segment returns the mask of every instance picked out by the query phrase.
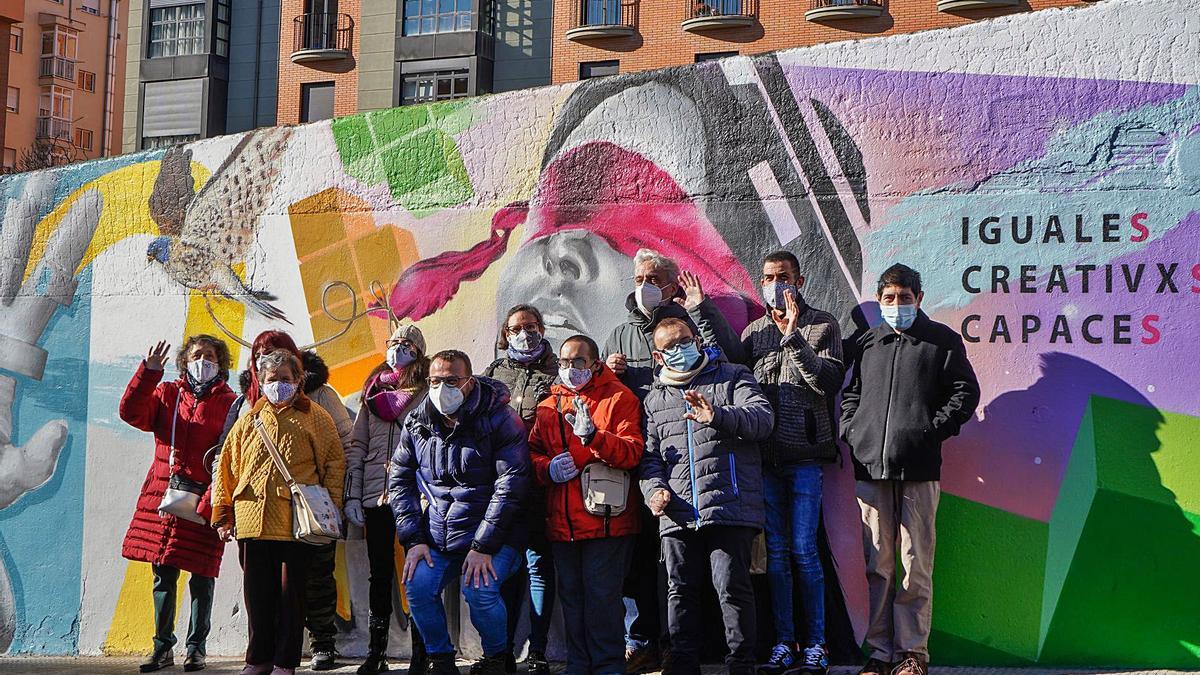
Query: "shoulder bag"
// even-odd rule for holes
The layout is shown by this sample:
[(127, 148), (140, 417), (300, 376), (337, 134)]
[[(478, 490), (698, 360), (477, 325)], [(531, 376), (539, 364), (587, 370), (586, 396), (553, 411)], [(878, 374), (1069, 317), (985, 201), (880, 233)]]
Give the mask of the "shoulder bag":
[[(297, 484), (288, 470), (275, 444), (270, 438), (260, 418), (255, 416), (254, 424), (276, 468), (290, 490), (292, 498), (293, 526), (293, 535), (298, 541), (317, 546), (329, 544), (342, 538), (341, 513), (333, 501), (327, 489), (322, 485)], [(314, 468), (317, 460), (314, 455)]]
[[(587, 464), (580, 472), (579, 476), (585, 510), (590, 514), (606, 518), (620, 515), (626, 509), (631, 481), (629, 471), (614, 468), (601, 461)], [(559, 423), (564, 452), (570, 452), (562, 412), (559, 404), (562, 397), (556, 397), (556, 409), (559, 413)]]

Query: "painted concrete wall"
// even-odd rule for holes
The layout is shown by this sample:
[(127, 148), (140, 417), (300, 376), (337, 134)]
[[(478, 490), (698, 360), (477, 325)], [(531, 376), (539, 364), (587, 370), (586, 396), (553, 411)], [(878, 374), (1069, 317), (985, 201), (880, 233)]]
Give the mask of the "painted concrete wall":
[[(890, 263), (904, 261), (925, 273), (927, 311), (963, 331), (984, 391), (979, 415), (947, 446), (935, 587), (933, 653), (939, 663), (1084, 664), (1200, 667), (1200, 588), (1191, 577), (1200, 566), (1200, 407), (1193, 354), (1200, 329), (1200, 65), (1200, 11), (1189, 0), (1112, 0), (1087, 8), (1010, 17), (955, 30), (849, 43), (424, 107), (385, 110), (293, 129), (273, 172), (248, 171), (236, 179), (261, 182), (261, 201), (226, 210), (189, 212), (181, 228), (161, 228), (148, 214), (161, 154), (145, 153), (3, 180), (0, 266), (0, 649), (22, 654), (145, 651), (150, 635), (149, 567), (122, 561), (118, 549), (151, 453), (151, 439), (117, 420), (117, 399), (149, 343), (221, 328), (246, 339), (275, 324), (244, 303), (246, 289), (273, 293), (300, 343), (329, 338), (354, 311), (345, 291), (323, 288), (341, 281), (358, 291), (361, 314), (371, 281), (387, 285), (392, 311), (420, 322), (431, 348), (461, 347), (486, 364), (498, 314), (517, 301), (535, 302), (546, 312), (554, 339), (578, 330), (601, 338), (621, 320), (634, 249), (658, 247), (698, 274), (738, 328), (760, 312), (755, 281), (760, 256), (783, 245), (798, 254), (808, 275), (807, 300), (842, 317), (847, 331), (878, 320), (871, 281)], [(828, 469), (825, 520), (851, 619), (860, 638), (866, 609), (861, 549), (850, 469)], [(384, 321), (365, 315), (323, 348), (337, 390), (350, 395), (381, 356)], [(350, 541), (339, 566), (348, 653), (361, 646), (367, 581), (361, 541)], [(236, 558), (228, 555), (219, 582), (212, 653), (238, 653), (244, 636)], [(240, 139), (228, 136), (191, 145), (195, 184), (235, 179), (220, 167)], [(199, 268), (147, 263), (146, 246), (159, 236), (204, 254)]]

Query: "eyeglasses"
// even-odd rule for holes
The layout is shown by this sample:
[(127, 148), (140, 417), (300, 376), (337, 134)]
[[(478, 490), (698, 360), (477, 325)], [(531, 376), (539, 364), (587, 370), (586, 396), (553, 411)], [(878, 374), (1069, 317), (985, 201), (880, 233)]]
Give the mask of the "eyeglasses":
[(516, 335), (523, 331), (528, 332), (540, 332), (541, 326), (537, 323), (532, 322), (514, 326), (506, 326), (505, 329), (506, 333), (510, 335)]
[(654, 273), (646, 275), (635, 275), (633, 278), (635, 285), (641, 285), (645, 283), (661, 287), (665, 286), (671, 280), (665, 280)]
[(470, 376), (461, 377), (459, 376), (451, 376), (441, 377), (431, 376), (427, 378), (430, 387), (434, 387), (442, 384), (446, 384), (452, 387), (458, 387), (463, 383), (470, 379)]
[(558, 359), (559, 368), (573, 368), (581, 370), (589, 368), (591, 365), (585, 357), (577, 357), (573, 359), (568, 359), (562, 358)]
[(693, 337), (688, 337), (668, 344), (664, 347), (657, 350), (658, 352), (663, 353), (668, 352), (674, 349), (685, 346), (689, 344), (694, 344), (695, 338)]

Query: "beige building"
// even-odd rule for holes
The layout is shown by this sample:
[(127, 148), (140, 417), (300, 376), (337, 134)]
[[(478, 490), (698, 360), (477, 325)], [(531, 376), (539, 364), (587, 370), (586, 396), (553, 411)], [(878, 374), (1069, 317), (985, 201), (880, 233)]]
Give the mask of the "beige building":
[(5, 83), (7, 99), (3, 120), (3, 165), (7, 170), (85, 160), (119, 153), (124, 80), (124, 35), (127, 13), (126, 3), (121, 0), (24, 0), (19, 20), (9, 26), (10, 36)]

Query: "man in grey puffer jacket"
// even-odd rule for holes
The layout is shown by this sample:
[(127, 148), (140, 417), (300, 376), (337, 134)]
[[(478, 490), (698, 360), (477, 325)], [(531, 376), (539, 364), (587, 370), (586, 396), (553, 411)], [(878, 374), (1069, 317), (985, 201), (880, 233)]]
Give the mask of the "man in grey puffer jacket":
[(755, 609), (750, 574), (751, 542), (764, 523), (760, 442), (771, 435), (775, 414), (748, 368), (716, 360), (717, 351), (701, 351), (699, 341), (687, 322), (667, 318), (654, 331), (655, 361), (663, 367), (644, 404), (646, 448), (641, 465), (641, 488), (651, 512), (657, 516), (668, 580), (668, 620), (673, 656), (664, 673), (698, 673), (701, 632), (700, 587), (711, 563), (712, 582), (721, 601), (728, 651), (726, 662), (730, 674), (754, 673)]

